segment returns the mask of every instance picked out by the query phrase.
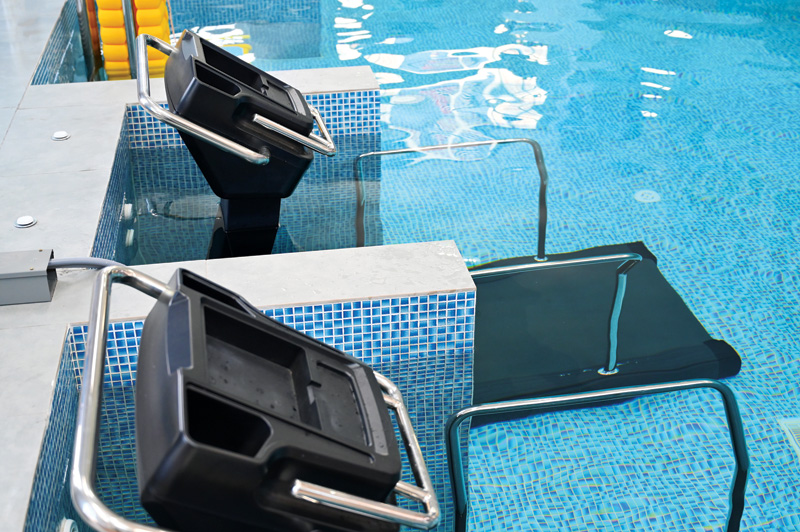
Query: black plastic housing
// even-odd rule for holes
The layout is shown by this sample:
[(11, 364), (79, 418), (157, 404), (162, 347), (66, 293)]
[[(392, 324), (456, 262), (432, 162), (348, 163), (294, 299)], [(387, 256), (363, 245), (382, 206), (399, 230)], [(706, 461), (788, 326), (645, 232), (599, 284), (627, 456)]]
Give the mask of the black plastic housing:
[(178, 270), (170, 283), (176, 294), (168, 301), (158, 301), (144, 323), (139, 353), (136, 392), (136, 435), (139, 490), (143, 506), (160, 525), (182, 531), (336, 531), (397, 530), (398, 526), (295, 498), (289, 491), (296, 478), (384, 503), (400, 478), (401, 462), (393, 426), (373, 372), (366, 364), (263, 315), (239, 296), (187, 270)]
[(267, 165), (255, 165), (182, 131), (181, 136), (216, 195), (228, 199), (266, 197), (289, 197), (313, 159), (313, 152), (305, 146), (253, 123), (253, 115), (258, 114), (307, 137), (314, 127), (313, 118), (302, 94), (296, 89), (201, 38), (191, 31), (184, 31), (174, 53), (167, 60), (164, 77), (168, 104), (172, 112), (257, 152), (271, 154)]

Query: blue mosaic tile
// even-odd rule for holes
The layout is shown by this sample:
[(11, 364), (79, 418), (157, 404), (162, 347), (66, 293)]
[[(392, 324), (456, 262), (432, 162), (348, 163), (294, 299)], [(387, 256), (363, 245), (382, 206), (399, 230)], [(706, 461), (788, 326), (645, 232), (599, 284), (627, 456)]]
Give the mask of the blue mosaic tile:
[[(674, 2), (630, 1), (559, 5), (557, 24), (547, 9), (512, 14), (513, 21), (498, 27), (495, 16), (454, 25), (470, 8), (486, 10), (486, 2), (434, 3), (424, 9), (406, 10), (401, 18), (383, 3), (334, 3), (321, 22), (350, 17), (371, 37), (347, 46), (357, 58), (339, 61), (334, 35), (319, 41), (323, 57), (295, 62), (267, 61), (263, 65), (287, 68), (363, 64), (370, 54), (403, 53), (436, 67), (433, 50), (456, 50), (468, 42), (496, 48), (528, 40), (547, 47), (548, 65), (505, 54), (481, 69), (431, 75), (370, 64), (380, 77), (392, 73), (405, 79), (382, 92), (384, 149), (449, 142), (530, 136), (542, 143), (551, 173), (549, 249), (558, 252), (642, 239), (658, 257), (661, 270), (712, 335), (729, 341), (744, 356), (742, 374), (728, 381), (739, 396), (753, 462), (744, 530), (798, 530), (800, 475), (796, 458), (775, 420), (796, 415), (800, 404), (796, 383), (800, 380), (797, 346), (799, 287), (800, 191), (797, 186), (797, 54), (796, 7), (791, 3), (742, 2), (688, 7)], [(534, 174), (528, 158), (509, 157), (510, 169), (474, 174), (494, 193), (464, 193), (473, 183), (447, 179), (447, 175), (469, 175), (460, 168), (489, 157), (477, 152), (447, 162), (428, 159), (385, 164), (372, 184), (379, 184), (378, 243), (456, 237), (464, 256), (473, 262), (533, 252)], [(539, 466), (555, 467), (558, 476), (570, 475), (560, 462), (534, 456), (513, 470), (528, 440), (548, 428), (524, 424), (516, 433), (508, 426), (472, 439), (474, 456), (491, 453), (497, 463), (485, 464), (509, 485), (519, 484), (542, 498), (521, 494), (504, 508), (517, 522), (503, 525), (533, 529), (640, 528), (682, 529), (711, 526), (719, 511), (713, 505), (708, 516), (697, 486), (688, 486), (684, 506), (663, 512), (635, 495), (651, 481), (658, 496), (672, 495), (653, 472), (623, 461), (609, 462), (591, 471), (581, 482), (543, 493), (528, 485), (528, 478), (541, 479)], [(355, 323), (329, 328), (328, 336), (350, 348), (357, 333), (366, 349), (388, 341), (388, 359), (417, 338), (437, 338), (423, 321), (391, 346), (393, 330), (366, 333), (361, 314), (373, 307), (352, 306), (341, 311)], [(497, 529), (497, 500), (476, 490), (473, 519), (485, 529)], [(689, 430), (658, 419), (637, 433), (633, 421), (620, 427), (635, 431), (625, 439), (645, 440), (650, 430), (666, 439)], [(711, 439), (696, 450), (700, 469), (689, 476), (715, 493), (720, 483), (705, 472), (720, 466), (708, 462)], [(582, 465), (593, 446), (608, 443), (602, 434), (566, 444)], [(678, 21), (697, 38), (680, 42), (664, 37), (664, 20)], [(645, 99), (643, 86), (657, 81), (671, 86), (662, 99)], [(677, 73), (666, 82), (641, 65), (667, 65)], [(659, 193), (661, 202), (639, 203), (633, 195), (642, 188)], [(286, 311), (282, 318), (304, 329), (307, 316)], [(637, 402), (643, 407), (629, 416), (663, 411), (657, 403)], [(690, 475), (683, 458), (666, 472)], [(196, 3), (187, 5), (183, 26), (202, 22), (190, 14)], [(420, 221), (431, 213), (444, 222), (433, 229)], [(333, 112), (345, 111), (323, 97), (316, 104)], [(600, 488), (619, 495), (614, 501), (595, 495)], [(387, 37), (408, 35), (412, 41), (389, 43)], [(546, 92), (540, 104), (528, 98), (541, 89)], [(684, 400), (687, 411), (706, 407)], [(250, 18), (252, 13), (230, 12), (230, 16)], [(364, 20), (366, 4), (376, 15)], [(504, 106), (520, 112), (520, 118), (503, 110)], [(621, 495), (612, 484), (632, 491)], [(533, 125), (520, 120), (538, 115)], [(492, 447), (503, 441), (503, 453)]]
[[(132, 191), (131, 178), (131, 156), (127, 146), (129, 134), (127, 126), (123, 123), (108, 184), (95, 235), (91, 256), (127, 263), (130, 259), (131, 252), (125, 244), (128, 232), (133, 229)], [(126, 205), (130, 205), (130, 211), (126, 213)]]
[[(172, 128), (156, 122), (138, 106), (130, 106), (126, 115), (126, 126), (121, 138), (95, 242), (93, 256), (111, 258), (127, 264), (140, 264), (205, 259), (220, 198), (214, 195), (188, 151)], [(273, 253), (356, 247), (357, 242), (356, 221), (358, 210), (355, 197), (357, 183), (353, 179), (352, 161), (357, 155), (379, 149), (381, 137), (373, 133), (348, 135), (335, 138), (339, 155), (332, 158), (317, 156), (292, 196), (281, 201), (281, 226)], [(380, 243), (379, 184), (367, 173), (378, 168), (369, 164), (363, 178), (366, 184), (363, 208), (367, 246)], [(130, 219), (123, 219), (123, 206), (129, 205)]]
[[(379, 93), (376, 89), (369, 91), (349, 91), (333, 93), (308, 94), (305, 99), (318, 110), (330, 134), (338, 137), (343, 136), (376, 133), (380, 133), (380, 114)], [(183, 143), (177, 130), (153, 117), (139, 104), (127, 106), (126, 117), (130, 148), (157, 148), (181, 146)], [(166, 109), (168, 104), (164, 103), (160, 105)]]
[[(127, 107), (123, 129), (93, 249), (92, 256), (114, 259), (127, 264), (137, 264), (191, 260), (205, 257), (217, 210), (218, 198), (213, 194), (175, 129), (157, 120), (137, 104)], [(359, 154), (379, 149), (380, 143), (378, 114), (379, 110), (377, 91), (357, 91), (341, 93), (309, 95), (309, 103), (317, 105), (329, 131), (335, 138), (339, 154), (336, 158), (317, 157), (293, 196), (282, 201), (282, 227), (275, 246), (276, 253), (350, 247), (356, 246), (354, 190), (351, 159)], [(376, 209), (378, 188), (370, 187), (366, 202), (368, 243), (379, 243), (380, 222)], [(336, 220), (333, 228), (329, 225), (320, 230), (319, 220)], [(129, 218), (123, 219), (124, 204), (130, 204)]]
[[(590, 530), (635, 530), (642, 529), (719, 530), (725, 527), (734, 462), (721, 401), (715, 392), (697, 390), (629, 401), (607, 407), (549, 413), (473, 428), (469, 432), (469, 498), (475, 509), (470, 516), (471, 529), (542, 530), (568, 522), (570, 526)], [(496, 507), (497, 500), (503, 500), (511, 512), (487, 512), (487, 506)], [(659, 419), (659, 430), (652, 430), (652, 418)]]
[(332, 135), (338, 136), (376, 133), (380, 133), (380, 96), (377, 90), (355, 91), (340, 93), (307, 94), (306, 98), (309, 104), (317, 108), (324, 120), (326, 127)]
[[(149, 148), (181, 146), (183, 143), (177, 130), (152, 116), (141, 105), (127, 105), (125, 120), (128, 135), (128, 148)], [(160, 106), (166, 110), (168, 104), (164, 103)]]
[(197, 25), (200, 19), (204, 25), (213, 25), (228, 24), (234, 21), (256, 21), (268, 23), (307, 22), (320, 22), (320, 0), (282, 0), (278, 2), (245, 2), (233, 3), (226, 0), (171, 0), (172, 15), (176, 28), (190, 28)]
[(31, 84), (35, 85), (65, 83), (71, 83), (80, 75), (86, 76), (80, 39), (80, 32), (76, 4), (76, 0), (67, 0), (64, 5), (46, 45), (36, 69)]
[(31, 494), (24, 532), (38, 532), (44, 530), (55, 530), (63, 518), (77, 520), (78, 518), (71, 501), (67, 486), (75, 429), (79, 390), (75, 380), (71, 362), (76, 344), (70, 332), (65, 342), (56, 378), (53, 405), (41, 449)]

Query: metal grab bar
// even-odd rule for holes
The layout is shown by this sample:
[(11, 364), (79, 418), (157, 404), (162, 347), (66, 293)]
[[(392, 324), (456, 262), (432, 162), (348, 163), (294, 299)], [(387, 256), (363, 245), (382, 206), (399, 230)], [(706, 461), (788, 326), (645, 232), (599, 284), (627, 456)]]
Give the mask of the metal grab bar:
[(556, 407), (564, 407), (589, 404), (603, 401), (624, 399), (647, 395), (666, 393), (684, 390), (703, 388), (710, 388), (719, 392), (722, 397), (735, 460), (734, 473), (730, 494), (730, 509), (726, 528), (727, 532), (738, 532), (744, 508), (746, 486), (749, 468), (749, 460), (741, 418), (734, 394), (728, 387), (719, 381), (702, 379), (604, 390), (568, 395), (501, 402), (468, 407), (451, 416), (446, 425), (446, 445), (450, 475), (456, 508), (456, 518), (455, 531), (465, 532), (469, 508), (463, 467), (460, 429), (463, 423), (471, 418), (499, 413), (510, 413), (532, 411)]
[[(139, 102), (151, 115), (183, 132), (205, 141), (226, 152), (236, 155), (252, 164), (264, 165), (269, 163), (269, 153), (260, 153), (209, 130), (176, 114), (153, 101), (150, 95), (150, 84), (147, 51), (148, 45), (167, 55), (177, 52), (177, 48), (151, 35), (143, 34), (136, 38), (138, 71), (137, 84)], [(269, 130), (279, 133), (318, 152), (331, 157), (337, 152), (334, 143), (317, 109), (309, 104), (309, 110), (323, 138), (312, 133), (307, 138), (263, 116), (254, 114), (253, 122)]]
[[(135, 11), (132, 0), (122, 0), (121, 4), (123, 13), (124, 27), (128, 52), (129, 71), (132, 79), (137, 78), (137, 65), (134, 59), (136, 50), (134, 42), (136, 38)], [(138, 72), (142, 71), (141, 65), (138, 65)], [(147, 65), (144, 70), (147, 71)]]
[(330, 157), (336, 155), (336, 148), (332, 139), (317, 109), (309, 104), (307, 104), (314, 120), (322, 136), (321, 137), (312, 133), (306, 137), (267, 118), (257, 114), (254, 115), (253, 122), (267, 129), (281, 134), (313, 150)]
[(364, 219), (364, 204), (366, 200), (366, 194), (364, 188), (364, 183), (361, 177), (361, 161), (367, 157), (455, 149), (518, 143), (528, 144), (533, 150), (540, 179), (539, 193), (537, 241), (537, 261), (546, 261), (545, 244), (547, 220), (547, 212), (546, 195), (548, 183), (548, 175), (541, 147), (537, 142), (526, 138), (514, 138), (485, 141), (481, 141), (452, 144), (426, 146), (422, 147), (370, 152), (359, 155), (354, 162), (354, 175), (357, 201), (356, 210), (356, 231), (357, 247), (365, 246)]
[(602, 375), (615, 375), (619, 370), (617, 366), (618, 328), (627, 282), (627, 274), (635, 265), (643, 260), (641, 255), (636, 253), (623, 253), (592, 257), (585, 257), (543, 262), (535, 262), (526, 264), (503, 266), (470, 271), (472, 279), (514, 274), (537, 270), (550, 269), (617, 262), (621, 263), (616, 270), (616, 287), (610, 316), (608, 333), (609, 343), (606, 365), (597, 372)]
[(170, 287), (146, 275), (124, 266), (110, 266), (102, 270), (95, 279), (87, 342), (86, 358), (84, 364), (83, 380), (78, 409), (70, 484), (70, 488), (73, 504), (81, 518), (95, 530), (107, 532), (164, 532), (159, 529), (130, 521), (114, 513), (99, 499), (94, 490), (100, 419), (104, 368), (105, 362), (110, 294), (113, 283), (122, 282), (155, 298), (171, 298), (174, 292)]
[(300, 480), (295, 480), (292, 493), (295, 497), (332, 507), (352, 511), (379, 519), (415, 528), (429, 529), (439, 524), (440, 516), (440, 508), (434, 492), (433, 485), (424, 462), (421, 449), (413, 429), (411, 420), (399, 390), (389, 379), (376, 372), (375, 376), (383, 392), (384, 401), (397, 415), (397, 422), (414, 476), (419, 487), (400, 480), (394, 488), (395, 492), (421, 503), (425, 507), (425, 512), (417, 512), (347, 494)]
[[(70, 491), (73, 504), (81, 518), (94, 529), (100, 532), (168, 532), (167, 530), (133, 522), (115, 513), (100, 500), (95, 491), (95, 483), (104, 369), (105, 364), (111, 290), (114, 283), (123, 283), (157, 299), (169, 300), (176, 293), (169, 286), (147, 275), (126, 266), (109, 266), (100, 271), (95, 279), (87, 338), (82, 387), (79, 400), (70, 481)], [(398, 425), (418, 487), (399, 480), (394, 489), (396, 493), (418, 501), (423, 504), (426, 512), (416, 512), (352, 495), (300, 480), (295, 480), (291, 493), (296, 498), (416, 528), (429, 529), (437, 525), (440, 519), (440, 508), (408, 413), (398, 388), (387, 378), (376, 372), (375, 375), (382, 390), (385, 403), (396, 412)]]
[(146, 111), (159, 120), (168, 124), (183, 132), (203, 140), (224, 151), (238, 156), (252, 164), (264, 165), (269, 163), (269, 153), (259, 153), (226, 138), (192, 122), (162, 107), (151, 98), (147, 47), (151, 46), (169, 56), (178, 50), (173, 46), (153, 36), (146, 34), (142, 34), (136, 38), (138, 52), (137, 57), (138, 70), (137, 85), (139, 101)]

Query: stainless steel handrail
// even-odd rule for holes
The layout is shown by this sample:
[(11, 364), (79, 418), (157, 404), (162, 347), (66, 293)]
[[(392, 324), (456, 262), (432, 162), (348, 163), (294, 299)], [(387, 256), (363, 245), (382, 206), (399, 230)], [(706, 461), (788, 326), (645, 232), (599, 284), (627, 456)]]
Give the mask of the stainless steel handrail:
[[(123, 13), (125, 36), (126, 34), (126, 41), (129, 57), (129, 70), (132, 79), (137, 77), (136, 51), (135, 38), (136, 40), (135, 15), (132, 0), (122, 0), (121, 4)], [(141, 66), (137, 69), (141, 72)]]
[(309, 104), (307, 104), (314, 120), (322, 136), (321, 137), (312, 133), (307, 137), (302, 135), (271, 120), (261, 115), (255, 114), (253, 118), (253, 122), (267, 129), (281, 134), (318, 152), (330, 157), (336, 155), (336, 148), (332, 139), (317, 109)]
[(102, 57), (100, 51), (99, 30), (95, 2), (94, 0), (78, 0), (76, 4), (78, 13), (78, 18), (81, 44), (84, 56), (84, 62), (86, 66), (87, 81), (96, 81), (99, 70), (102, 65)]
[(510, 401), (471, 406), (464, 409), (451, 416), (446, 425), (446, 442), (449, 468), (456, 509), (456, 532), (463, 532), (466, 528), (467, 517), (469, 509), (463, 465), (460, 429), (464, 422), (474, 417), (503, 413), (518, 413), (546, 409), (586, 405), (647, 395), (710, 387), (720, 393), (723, 399), (735, 462), (733, 479), (730, 494), (730, 509), (726, 531), (731, 532), (738, 532), (744, 506), (744, 501), (749, 465), (749, 460), (741, 418), (734, 394), (728, 387), (719, 381), (703, 379), (611, 389), (567, 395)]
[(634, 265), (642, 261), (642, 255), (635, 253), (622, 253), (591, 257), (584, 257), (543, 262), (504, 266), (475, 270), (469, 272), (474, 279), (505, 275), (511, 275), (530, 271), (609, 263), (621, 263), (616, 270), (616, 286), (608, 328), (609, 345), (607, 356), (606, 365), (597, 371), (602, 375), (615, 375), (619, 370), (617, 366), (618, 334), (618, 326), (627, 284), (627, 274)]
[(392, 382), (381, 374), (375, 373), (378, 382), (382, 389), (385, 402), (397, 414), (397, 423), (406, 448), (407, 455), (418, 487), (400, 480), (395, 487), (395, 492), (421, 503), (425, 507), (425, 512), (417, 512), (378, 502), (350, 495), (300, 480), (295, 481), (292, 491), (294, 497), (336, 508), (353, 511), (379, 519), (415, 528), (429, 529), (439, 524), (440, 516), (440, 508), (422, 454), (421, 449), (412, 426), (411, 420), (399, 390)]
[(146, 275), (124, 266), (110, 266), (100, 271), (95, 279), (87, 342), (87, 348), (77, 417), (70, 484), (71, 495), (74, 507), (85, 522), (96, 530), (106, 532), (164, 532), (159, 529), (130, 521), (114, 513), (99, 499), (94, 489), (95, 482), (104, 368), (105, 362), (110, 295), (113, 283), (122, 282), (153, 297), (169, 299), (175, 292), (166, 285)]
[(528, 144), (533, 150), (540, 179), (538, 212), (537, 253), (533, 263), (473, 270), (470, 272), (473, 278), (479, 278), (498, 275), (505, 275), (539, 269), (545, 269), (615, 262), (621, 263), (616, 272), (616, 285), (611, 314), (609, 320), (609, 346), (606, 365), (597, 371), (602, 375), (613, 375), (617, 373), (618, 325), (627, 284), (627, 274), (634, 265), (643, 259), (639, 254), (632, 253), (549, 261), (545, 252), (547, 217), (547, 190), (549, 179), (540, 145), (531, 139), (517, 138), (443, 145), (438, 145), (370, 152), (358, 156), (354, 163), (354, 174), (356, 183), (357, 201), (356, 224), (357, 246), (365, 246), (364, 211), (365, 193), (361, 167), (362, 161), (368, 157), (456, 149), (517, 143)]
[(136, 39), (138, 52), (137, 56), (138, 68), (137, 86), (139, 101), (143, 108), (157, 119), (170, 125), (183, 132), (203, 140), (224, 151), (238, 156), (252, 164), (264, 165), (269, 163), (269, 153), (260, 153), (243, 146), (192, 122), (162, 107), (151, 98), (147, 48), (150, 46), (169, 56), (178, 50), (173, 46), (151, 35), (143, 34)]
[(519, 143), (528, 144), (533, 150), (540, 179), (539, 196), (537, 243), (537, 261), (543, 261), (547, 260), (545, 249), (547, 218), (546, 194), (549, 179), (541, 147), (535, 140), (524, 138), (514, 138), (440, 145), (370, 152), (359, 155), (354, 162), (354, 176), (356, 187), (357, 206), (356, 221), (357, 247), (365, 246), (364, 221), (364, 206), (366, 195), (364, 182), (361, 178), (361, 162), (368, 157), (455, 149)]
[[(144, 34), (137, 37), (137, 58), (139, 75), (137, 81), (139, 102), (151, 115), (183, 132), (205, 141), (222, 150), (240, 157), (252, 164), (264, 165), (269, 163), (269, 153), (259, 153), (188, 120), (157, 104), (150, 96), (150, 84), (147, 53), (148, 45), (169, 56), (178, 49), (152, 35)], [(268, 130), (275, 132), (327, 156), (335, 156), (336, 148), (332, 138), (318, 110), (309, 104), (309, 110), (322, 136), (311, 134), (306, 137), (267, 118), (257, 114), (253, 116), (252, 121)]]
[[(98, 444), (111, 289), (114, 283), (123, 283), (157, 299), (167, 301), (174, 296), (174, 290), (158, 280), (125, 266), (109, 266), (99, 272), (94, 283), (82, 384), (78, 408), (70, 483), (72, 501), (81, 518), (94, 529), (100, 532), (167, 532), (166, 530), (131, 521), (115, 513), (100, 500), (95, 491), (96, 463)], [(415, 512), (341, 492), (296, 479), (292, 489), (293, 496), (304, 500), (416, 528), (428, 529), (437, 525), (440, 519), (440, 508), (410, 418), (399, 390), (390, 380), (375, 372), (387, 406), (396, 412), (398, 425), (418, 487), (401, 481), (395, 486), (395, 492), (420, 502), (425, 507), (425, 512)]]

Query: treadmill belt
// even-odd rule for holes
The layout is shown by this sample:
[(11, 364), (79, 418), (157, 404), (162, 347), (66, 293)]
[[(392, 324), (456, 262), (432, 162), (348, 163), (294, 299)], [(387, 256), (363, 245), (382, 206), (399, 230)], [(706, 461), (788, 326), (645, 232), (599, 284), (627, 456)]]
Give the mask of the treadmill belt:
[[(602, 375), (598, 372), (607, 362), (609, 343), (609, 323), (616, 286), (616, 263), (595, 264), (546, 269), (475, 279), (477, 290), (473, 404), (698, 378), (723, 378), (737, 374), (742, 363), (736, 351), (725, 342), (713, 339), (658, 270), (656, 258), (641, 241), (548, 256), (549, 261), (624, 253), (639, 253), (644, 259), (630, 270), (619, 322), (616, 375)], [(494, 261), (477, 269), (534, 262), (533, 256)]]

